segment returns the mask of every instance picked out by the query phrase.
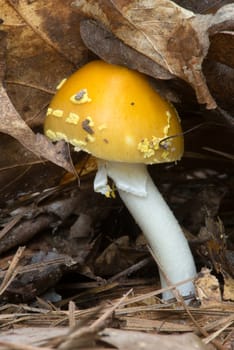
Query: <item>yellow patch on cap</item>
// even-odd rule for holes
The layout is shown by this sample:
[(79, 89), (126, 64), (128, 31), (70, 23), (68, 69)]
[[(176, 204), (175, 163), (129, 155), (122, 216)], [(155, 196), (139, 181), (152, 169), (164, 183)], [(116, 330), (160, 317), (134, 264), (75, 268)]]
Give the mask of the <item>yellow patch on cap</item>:
[(56, 117), (60, 118), (63, 117), (63, 110), (58, 109), (54, 109), (56, 110), (53, 110), (51, 114)]
[(61, 140), (68, 141), (68, 139), (65, 133), (60, 132), (56, 132), (56, 137), (58, 141)]
[(58, 85), (57, 84), (56, 90), (59, 90), (64, 84), (67, 80), (65, 77), (64, 79), (62, 79)]
[(53, 110), (53, 109), (49, 107), (47, 110), (46, 116), (47, 114), (47, 116), (51, 114), (52, 114)]
[(51, 140), (56, 141), (56, 136), (55, 132), (49, 129), (48, 128), (45, 132), (46, 136), (51, 139)]
[(76, 125), (78, 124), (80, 118), (79, 115), (73, 112), (70, 112), (68, 116), (65, 121), (68, 123)]
[(87, 144), (87, 142), (81, 140), (75, 139), (70, 139), (69, 141), (73, 146), (82, 148), (86, 146)]

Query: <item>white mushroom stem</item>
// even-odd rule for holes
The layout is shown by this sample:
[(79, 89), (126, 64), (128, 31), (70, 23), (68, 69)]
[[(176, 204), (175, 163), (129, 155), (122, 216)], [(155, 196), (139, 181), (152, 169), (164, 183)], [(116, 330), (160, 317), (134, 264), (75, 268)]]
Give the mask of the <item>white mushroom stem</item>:
[[(134, 164), (99, 161), (99, 169), (94, 184), (95, 191), (105, 193), (110, 190), (107, 181), (107, 175), (114, 181), (121, 198), (139, 226), (142, 230), (162, 271), (160, 274), (161, 278), (162, 288), (168, 285), (163, 277), (165, 275), (171, 285), (196, 276), (196, 270), (193, 258), (187, 241), (174, 215), (157, 189), (148, 173), (146, 166), (142, 164)], [(181, 295), (185, 296), (194, 294), (194, 286), (192, 282), (188, 282), (177, 287)], [(173, 297), (172, 293), (169, 291), (163, 294), (163, 298), (166, 299)]]

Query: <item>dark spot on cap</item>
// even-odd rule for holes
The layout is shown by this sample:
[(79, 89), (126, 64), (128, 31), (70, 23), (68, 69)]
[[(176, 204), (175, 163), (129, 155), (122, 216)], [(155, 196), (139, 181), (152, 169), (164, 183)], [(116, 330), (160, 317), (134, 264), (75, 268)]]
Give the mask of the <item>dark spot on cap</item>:
[(110, 142), (106, 139), (103, 139), (103, 141), (107, 144)]
[(130, 103), (132, 107), (133, 106), (135, 105), (135, 102), (132, 102)]
[(90, 127), (89, 123), (90, 123), (89, 119), (85, 119), (82, 123), (82, 126), (83, 130), (84, 130), (91, 135), (94, 134), (94, 130)]
[(74, 99), (77, 101), (81, 100), (85, 94), (86, 93), (85, 89), (83, 89), (81, 90), (75, 94)]

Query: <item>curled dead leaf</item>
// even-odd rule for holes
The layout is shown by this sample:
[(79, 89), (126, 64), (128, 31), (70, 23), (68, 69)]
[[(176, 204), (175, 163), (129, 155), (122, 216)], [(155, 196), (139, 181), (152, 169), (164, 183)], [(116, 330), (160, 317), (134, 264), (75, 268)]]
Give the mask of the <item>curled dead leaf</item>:
[(73, 168), (66, 155), (66, 148), (61, 149), (61, 145), (55, 146), (46, 138), (42, 135), (36, 135), (21, 117), (13, 105), (5, 89), (2, 84), (2, 80), (4, 76), (5, 70), (5, 59), (6, 41), (6, 37), (5, 33), (1, 31), (0, 34), (0, 101), (1, 99), (0, 108), (0, 132), (7, 134), (13, 137), (18, 140), (21, 144), (32, 152), (39, 157), (45, 158), (66, 169), (71, 172), (73, 172)]
[(145, 55), (140, 53), (131, 47), (126, 45), (120, 40), (110, 32), (102, 25), (98, 22), (94, 20), (87, 19), (80, 22), (80, 32), (82, 39), (88, 48), (101, 58), (108, 61), (109, 63), (122, 65), (131, 66), (131, 68), (152, 76), (156, 78), (165, 80), (170, 79), (174, 77), (170, 72), (155, 62)]
[(221, 293), (219, 284), (218, 280), (215, 276), (211, 274), (211, 271), (207, 268), (202, 268), (202, 269), (195, 281), (195, 286), (198, 298), (201, 303), (201, 305), (206, 306), (212, 305), (214, 304), (221, 303)]
[(88, 2), (84, 0), (76, 0), (73, 4), (74, 8), (85, 16), (93, 18), (101, 23), (118, 38), (135, 50), (146, 56), (154, 62), (165, 69), (171, 74), (183, 79), (189, 83), (195, 90), (199, 103), (206, 104), (208, 109), (212, 109), (216, 108), (216, 103), (209, 91), (202, 69), (202, 63), (208, 52), (209, 46), (209, 35), (216, 33), (221, 30), (232, 28), (233, 22), (233, 14), (234, 8), (233, 4), (224, 6), (214, 15), (198, 15), (177, 5), (172, 1), (166, 0), (141, 2), (137, 1), (102, 1), (97, 5), (96, 1), (92, 0)]
[(18, 140), (21, 144), (32, 152), (39, 157), (46, 158), (49, 160), (71, 172), (73, 172), (73, 168), (70, 162), (66, 158), (66, 147), (61, 148), (61, 144), (55, 146), (46, 138), (42, 135), (36, 135), (23, 120), (18, 113), (14, 107), (7, 94), (4, 88), (0, 85), (0, 97), (1, 101), (0, 108), (0, 131), (9, 135), (13, 137)]

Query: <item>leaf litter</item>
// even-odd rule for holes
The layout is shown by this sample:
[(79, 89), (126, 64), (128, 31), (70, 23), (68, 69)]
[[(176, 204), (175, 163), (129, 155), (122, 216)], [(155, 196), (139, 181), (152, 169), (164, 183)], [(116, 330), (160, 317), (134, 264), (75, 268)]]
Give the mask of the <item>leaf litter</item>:
[[(227, 5), (223, 7), (213, 15), (204, 15), (196, 14), (179, 6), (172, 1), (166, 0), (141, 2), (137, 1), (126, 1), (103, 1), (97, 10), (95, 1), (90, 1), (88, 5), (85, 1), (74, 1), (73, 5), (77, 10), (94, 19), (100, 22), (126, 44), (132, 48), (150, 58), (152, 62), (156, 62), (159, 66), (164, 68), (172, 74), (186, 81), (194, 87), (199, 103), (206, 104), (207, 108), (212, 109), (217, 107), (216, 103), (209, 91), (202, 70), (202, 63), (208, 52), (209, 46), (209, 32), (233, 29), (233, 5)], [(89, 42), (89, 37), (84, 38)]]
[[(157, 345), (161, 349), (232, 349), (234, 341), (233, 274), (233, 158), (230, 143), (232, 139), (232, 101), (228, 97), (232, 95), (232, 51), (233, 22), (232, 17), (233, 5), (221, 6), (212, 13), (196, 14), (170, 1), (160, 1), (160, 11), (151, 6), (155, 2), (117, 1), (79, 1), (79, 15), (65, 2), (58, 2), (58, 8), (51, 12), (52, 1), (42, 7), (42, 2), (12, 1), (1, 0), (5, 23), (1, 35), (1, 71), (3, 83), (1, 87), (1, 132), (17, 139), (2, 137), (2, 144), (11, 147), (2, 153), (0, 182), (2, 193), (0, 219), (1, 229), (0, 291), (1, 295), (0, 314), (0, 349), (106, 349), (110, 348), (127, 349), (154, 349)], [(189, 306), (178, 296), (166, 304), (160, 297), (161, 292), (156, 277), (155, 264), (139, 231), (118, 199), (108, 200), (93, 193), (92, 185), (96, 164), (83, 155), (74, 153), (63, 145), (54, 146), (31, 129), (41, 127), (45, 108), (59, 80), (74, 70), (74, 66), (93, 56), (92, 51), (105, 60), (135, 68), (155, 78), (157, 87), (164, 96), (177, 103), (185, 125), (188, 129), (201, 122), (202, 127), (186, 136), (186, 153), (183, 161), (176, 167), (152, 168), (152, 174), (159, 183), (162, 191), (177, 213), (202, 272), (196, 278), (196, 300)], [(227, 80), (224, 88), (214, 77), (214, 60), (225, 66)], [(220, 102), (224, 112), (219, 107), (213, 113), (200, 108), (193, 93), (182, 80), (192, 85), (199, 102), (212, 109)], [(86, 47), (82, 43), (79, 32), (79, 20), (86, 17), (81, 23), (81, 35)], [(185, 45), (192, 34), (194, 45)], [(206, 64), (213, 79), (207, 80)], [(43, 62), (47, 62), (47, 75), (44, 74)], [(175, 20), (166, 20), (169, 11)], [(79, 164), (74, 168), (71, 162), (71, 158)], [(46, 161), (50, 160), (61, 167), (53, 166)], [(160, 40), (157, 30), (166, 41)], [(181, 107), (184, 96), (187, 104)], [(220, 129), (223, 137), (216, 137)], [(26, 46), (25, 37), (31, 45)], [(166, 25), (160, 27), (161, 20)], [(190, 118), (185, 118), (189, 110)], [(29, 69), (25, 70), (25, 61)]]

